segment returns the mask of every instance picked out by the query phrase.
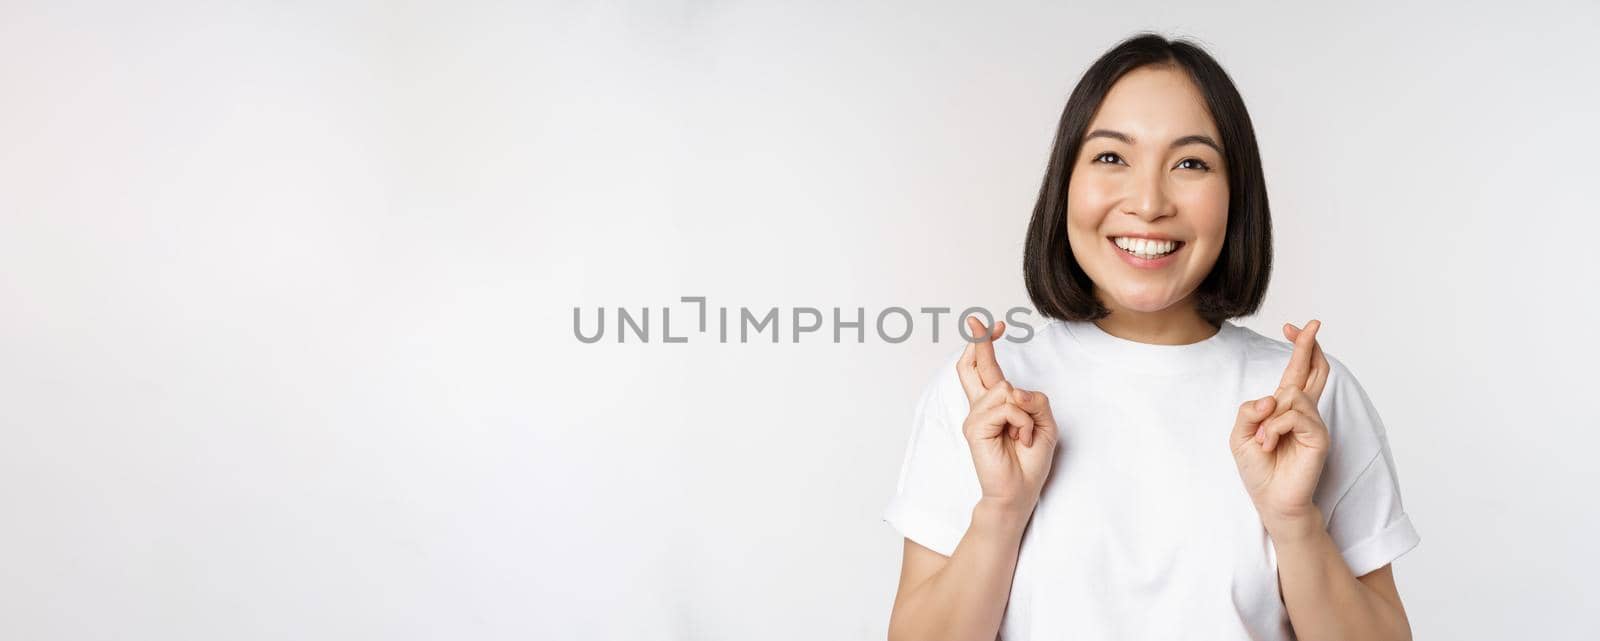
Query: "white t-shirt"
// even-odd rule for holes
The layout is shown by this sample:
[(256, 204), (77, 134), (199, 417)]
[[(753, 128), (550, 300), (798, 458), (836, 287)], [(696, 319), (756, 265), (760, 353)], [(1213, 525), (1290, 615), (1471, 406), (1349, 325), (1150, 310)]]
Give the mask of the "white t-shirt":
[[(1278, 585), (1276, 552), (1241, 481), (1227, 441), (1241, 403), (1274, 392), (1292, 352), (1291, 345), (1226, 321), (1213, 337), (1190, 345), (1153, 345), (1114, 337), (1092, 323), (1052, 320), (1025, 343), (998, 342), (995, 357), (1012, 385), (1048, 394), (1061, 434), (1053, 467), (1023, 538), (1001, 634), (1006, 641), (1145, 639), (1294, 639)], [(1395, 467), (1380, 416), (1350, 370), (1324, 350), (1331, 369), (1318, 408), (1332, 441), (1314, 498), (1333, 541), (1357, 577), (1377, 569), (1417, 546), (1419, 538), (1402, 506)], [(895, 494), (882, 517), (906, 537), (948, 557), (963, 537), (981, 493), (971, 453), (960, 429), (969, 409), (951, 357), (921, 395)]]

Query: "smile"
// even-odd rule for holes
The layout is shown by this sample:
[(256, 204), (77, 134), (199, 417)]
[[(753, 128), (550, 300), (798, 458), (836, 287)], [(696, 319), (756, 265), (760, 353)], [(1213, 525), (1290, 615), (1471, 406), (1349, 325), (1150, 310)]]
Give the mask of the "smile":
[(1126, 262), (1135, 267), (1149, 269), (1161, 268), (1173, 262), (1175, 254), (1187, 245), (1182, 241), (1161, 241), (1122, 237), (1112, 237), (1107, 240), (1116, 248), (1117, 252)]

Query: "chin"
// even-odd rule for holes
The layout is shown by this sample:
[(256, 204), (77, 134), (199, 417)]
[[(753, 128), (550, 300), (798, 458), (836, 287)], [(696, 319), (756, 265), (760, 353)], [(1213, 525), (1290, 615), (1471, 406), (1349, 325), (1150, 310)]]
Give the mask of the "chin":
[(1177, 303), (1177, 299), (1151, 292), (1140, 292), (1136, 293), (1125, 293), (1114, 295), (1114, 300), (1123, 307), (1131, 311), (1145, 313), (1158, 312), (1166, 309)]

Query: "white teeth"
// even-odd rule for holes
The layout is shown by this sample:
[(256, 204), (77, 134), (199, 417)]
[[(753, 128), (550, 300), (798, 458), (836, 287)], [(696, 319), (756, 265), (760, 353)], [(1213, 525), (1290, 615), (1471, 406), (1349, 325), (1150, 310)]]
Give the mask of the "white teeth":
[(1170, 253), (1176, 249), (1178, 243), (1174, 241), (1161, 241), (1138, 238), (1114, 237), (1114, 242), (1121, 248), (1133, 254), (1146, 258), (1154, 258)]

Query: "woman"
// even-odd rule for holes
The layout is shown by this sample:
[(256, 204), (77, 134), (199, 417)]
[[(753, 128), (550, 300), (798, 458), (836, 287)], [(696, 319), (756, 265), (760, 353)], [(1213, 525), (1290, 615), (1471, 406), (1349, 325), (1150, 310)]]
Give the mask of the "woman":
[(1251, 121), (1235, 87), (1214, 59), (1190, 43), (1143, 34), (1120, 43), (1091, 66), (1067, 101), (1026, 241), (1025, 282), (1036, 309), (1052, 319), (1027, 340), (994, 345), (1005, 331), (967, 318), (974, 341), (930, 384), (922, 397), (895, 496), (884, 515), (907, 539), (889, 638), (906, 640), (1153, 639), (1410, 639), (1409, 626), (1389, 564), (1417, 544), (1419, 538), (1404, 511), (1382, 421), (1355, 377), (1315, 342), (1320, 322), (1285, 326), (1283, 343), (1228, 321), (1257, 311), (1267, 288), (1271, 255), (1269, 206)]

